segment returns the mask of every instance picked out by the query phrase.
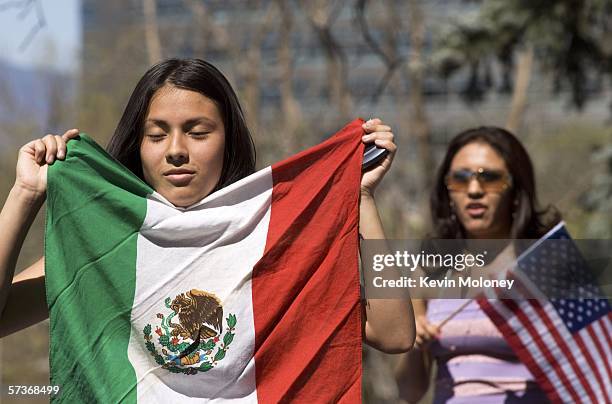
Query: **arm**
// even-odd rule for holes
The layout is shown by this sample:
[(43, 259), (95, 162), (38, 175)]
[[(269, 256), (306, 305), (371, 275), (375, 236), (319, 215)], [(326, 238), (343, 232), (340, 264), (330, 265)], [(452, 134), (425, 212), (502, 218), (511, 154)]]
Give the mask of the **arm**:
[(16, 180), (0, 213), (0, 284), (0, 337), (27, 327), (48, 317), (45, 298), (44, 261), (40, 260), (17, 276), (13, 277), (17, 260), (25, 237), (33, 221), (45, 200), (47, 183), (46, 178), (48, 164), (52, 164), (55, 160), (65, 158), (67, 140), (78, 135), (78, 130), (74, 129), (61, 136), (48, 135), (28, 143), (20, 149), (16, 173)]
[[(382, 351), (389, 353), (407, 352), (412, 346), (415, 335), (414, 316), (410, 300), (390, 299), (373, 299), (365, 301), (364, 314), (364, 332), (366, 343)], [(396, 149), (390, 127), (383, 125), (380, 120), (376, 119), (367, 122), (363, 127), (369, 134), (365, 135), (363, 140), (367, 143), (374, 142), (378, 147), (383, 147), (389, 151), (388, 156), (378, 165), (374, 167), (363, 175), (361, 184), (359, 232), (364, 239), (384, 239), (385, 235), (377, 209), (374, 197), (374, 190), (391, 165)]]
[(426, 301), (419, 299), (414, 299), (413, 304), (414, 311), (416, 318), (416, 338), (414, 347), (411, 351), (401, 355), (395, 370), (395, 376), (398, 386), (399, 398), (409, 403), (416, 403), (420, 400), (428, 390), (430, 377), (431, 365), (431, 359), (427, 347), (430, 342), (439, 333), (439, 329), (435, 326), (427, 322), (425, 315), (426, 311)]

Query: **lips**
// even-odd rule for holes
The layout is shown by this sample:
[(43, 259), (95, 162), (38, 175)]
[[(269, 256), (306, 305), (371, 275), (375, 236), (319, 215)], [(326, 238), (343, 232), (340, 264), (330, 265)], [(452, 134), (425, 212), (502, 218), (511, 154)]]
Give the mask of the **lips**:
[(467, 212), (471, 217), (476, 218), (482, 217), (487, 209), (487, 206), (483, 204), (479, 203), (469, 203), (466, 207)]
[(195, 176), (195, 171), (187, 169), (181, 168), (174, 169), (170, 169), (163, 173), (164, 176), (168, 182), (175, 186), (184, 186), (188, 185)]

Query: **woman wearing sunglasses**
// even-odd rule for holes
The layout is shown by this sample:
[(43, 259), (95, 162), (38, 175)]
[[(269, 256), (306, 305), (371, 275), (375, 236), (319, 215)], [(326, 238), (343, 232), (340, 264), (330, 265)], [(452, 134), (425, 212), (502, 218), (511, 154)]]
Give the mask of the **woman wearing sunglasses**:
[[(540, 237), (561, 219), (553, 208), (538, 211), (532, 162), (524, 147), (514, 135), (503, 129), (495, 127), (481, 127), (462, 132), (452, 139), (438, 172), (430, 203), (435, 239), (534, 239)], [(396, 375), (401, 397), (408, 402), (418, 402), (429, 389), (431, 365), (435, 360), (437, 369), (433, 382), (434, 403), (545, 403), (547, 399), (526, 367), (518, 359), (494, 325), (473, 300), (455, 315), (454, 314), (466, 301), (454, 299), (413, 300), (417, 329), (415, 349), (403, 356), (397, 368)], [(503, 253), (514, 254), (510, 246)]]

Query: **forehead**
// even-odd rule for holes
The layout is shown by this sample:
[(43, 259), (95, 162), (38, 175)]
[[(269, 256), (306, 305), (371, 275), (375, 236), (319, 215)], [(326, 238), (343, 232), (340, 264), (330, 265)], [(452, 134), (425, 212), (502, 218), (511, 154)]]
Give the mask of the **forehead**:
[(505, 162), (499, 153), (492, 147), (488, 144), (483, 142), (471, 142), (462, 147), (455, 155), (451, 163), (451, 169), (469, 168), (470, 169), (475, 170), (482, 167), (483, 168), (503, 170), (507, 170)]
[(205, 117), (213, 120), (220, 121), (221, 117), (219, 111), (215, 102), (209, 98), (197, 92), (166, 85), (158, 90), (153, 96), (151, 100), (146, 118), (151, 119), (168, 121), (183, 120), (187, 120), (196, 117)]

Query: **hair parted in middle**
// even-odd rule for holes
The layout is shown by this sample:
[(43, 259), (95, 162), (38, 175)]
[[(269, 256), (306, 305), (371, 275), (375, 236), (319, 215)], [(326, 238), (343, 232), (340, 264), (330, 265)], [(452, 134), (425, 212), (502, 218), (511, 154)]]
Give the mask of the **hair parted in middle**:
[(151, 101), (155, 93), (166, 85), (197, 92), (212, 100), (219, 109), (225, 128), (225, 140), (224, 161), (220, 179), (213, 191), (220, 189), (249, 175), (255, 171), (255, 147), (237, 96), (227, 79), (215, 66), (201, 59), (183, 59), (171, 58), (163, 61), (151, 67), (138, 82), (131, 95), (116, 129), (107, 146), (107, 151), (140, 178), (144, 180), (140, 155), (140, 146), (144, 133), (144, 124)]
[(449, 192), (446, 187), (445, 178), (449, 171), (453, 159), (460, 149), (469, 143), (478, 142), (489, 145), (503, 158), (512, 178), (511, 196), (514, 201), (514, 212), (510, 237), (514, 239), (522, 238), (527, 239), (539, 238), (560, 221), (560, 214), (553, 206), (549, 206), (545, 209), (539, 211), (536, 193), (534, 170), (528, 153), (517, 137), (507, 130), (493, 126), (483, 126), (463, 131), (455, 136), (450, 142), (443, 160), (437, 172), (435, 182), (430, 197), (430, 207), (434, 232), (433, 237), (444, 239), (454, 239), (465, 238), (465, 232), (458, 220), (453, 220), (453, 214)]

